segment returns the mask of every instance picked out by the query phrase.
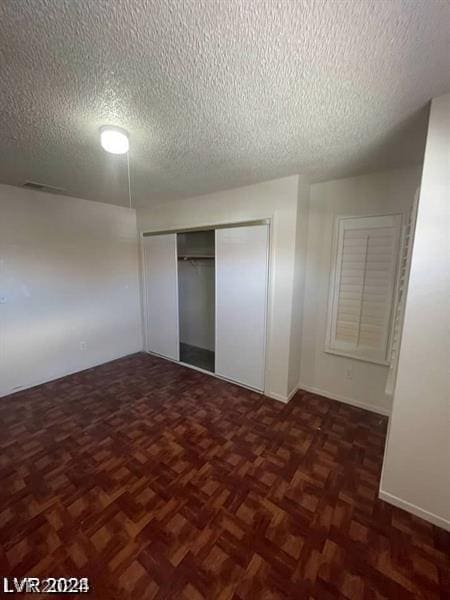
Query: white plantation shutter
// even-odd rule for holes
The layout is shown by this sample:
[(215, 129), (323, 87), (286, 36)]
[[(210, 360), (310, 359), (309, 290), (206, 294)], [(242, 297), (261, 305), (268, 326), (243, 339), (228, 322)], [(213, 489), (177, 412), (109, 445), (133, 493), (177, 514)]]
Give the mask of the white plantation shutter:
[(401, 333), (402, 333), (406, 303), (406, 295), (409, 277), (415, 228), (416, 224), (418, 206), (418, 202), (420, 190), (418, 189), (415, 194), (414, 201), (407, 222), (405, 226), (399, 270), (399, 280), (397, 294), (397, 302), (393, 319), (391, 339), (390, 362), (390, 367), (386, 383), (385, 393), (391, 395), (394, 391), (396, 380), (399, 356)]
[(326, 349), (330, 352), (347, 355), (365, 360), (387, 363), (390, 327), (394, 294), (396, 285), (401, 216), (396, 215), (357, 218), (349, 217), (338, 218), (337, 222), (335, 262), (330, 293), (330, 302)]

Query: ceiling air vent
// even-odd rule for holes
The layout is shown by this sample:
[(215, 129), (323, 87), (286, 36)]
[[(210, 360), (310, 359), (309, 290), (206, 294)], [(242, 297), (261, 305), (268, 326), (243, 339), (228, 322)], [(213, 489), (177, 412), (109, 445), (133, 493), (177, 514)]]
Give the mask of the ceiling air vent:
[(42, 183), (31, 181), (26, 181), (22, 187), (39, 191), (48, 192), (46, 193), (62, 194), (66, 192), (65, 188), (61, 188)]

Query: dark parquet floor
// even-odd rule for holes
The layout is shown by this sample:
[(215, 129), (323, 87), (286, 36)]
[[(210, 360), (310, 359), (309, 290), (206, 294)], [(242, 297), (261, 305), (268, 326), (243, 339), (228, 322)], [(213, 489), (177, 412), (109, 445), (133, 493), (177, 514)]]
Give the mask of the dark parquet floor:
[(78, 597), (113, 599), (317, 599), (442, 599), (450, 597), (449, 534), (377, 499), (386, 430), (386, 418), (300, 391), (288, 406), (187, 368), (140, 353), (1, 399), (0, 407), (0, 576), (88, 577), (93, 591)]

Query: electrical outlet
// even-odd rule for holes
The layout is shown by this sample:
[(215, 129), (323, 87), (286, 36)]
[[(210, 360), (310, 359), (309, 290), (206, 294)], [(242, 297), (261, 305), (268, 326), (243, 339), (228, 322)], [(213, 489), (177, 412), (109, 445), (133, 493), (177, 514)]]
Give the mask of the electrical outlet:
[(80, 341), (80, 349), (81, 351), (85, 351), (87, 348), (87, 342), (85, 341)]
[(352, 365), (348, 365), (350, 366), (347, 366), (345, 373), (346, 374), (346, 378), (350, 380), (353, 378), (353, 370)]

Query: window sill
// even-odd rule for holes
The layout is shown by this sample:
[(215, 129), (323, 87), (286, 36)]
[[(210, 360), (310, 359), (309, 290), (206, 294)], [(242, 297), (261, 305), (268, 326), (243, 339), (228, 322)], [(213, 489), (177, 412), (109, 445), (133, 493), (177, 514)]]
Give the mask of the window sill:
[(345, 358), (349, 358), (363, 362), (380, 365), (381, 366), (390, 367), (390, 362), (386, 360), (382, 360), (371, 358), (366, 357), (362, 357), (362, 356), (331, 348), (325, 347), (324, 352), (328, 354), (345, 357)]

